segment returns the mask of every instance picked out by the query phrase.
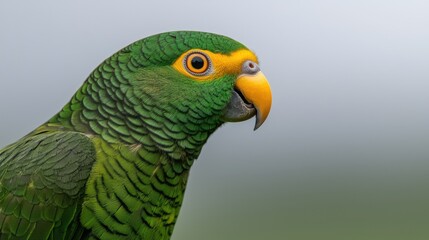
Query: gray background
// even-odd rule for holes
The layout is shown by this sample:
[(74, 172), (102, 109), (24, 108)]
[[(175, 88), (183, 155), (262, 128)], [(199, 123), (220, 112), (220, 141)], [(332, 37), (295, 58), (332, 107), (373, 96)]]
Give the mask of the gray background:
[(55, 114), (69, 99), (94, 67), (117, 50), (138, 39), (160, 32), (175, 30), (198, 30), (220, 33), (241, 41), (257, 53), (263, 70), (272, 85), (273, 105), (269, 119), (257, 132), (251, 131), (255, 120), (223, 126), (211, 137), (193, 168), (181, 214), (172, 240), (202, 239), (208, 240), (229, 239), (289, 239), (296, 240), (321, 239), (338, 240), (429, 239), (429, 2), (384, 0), (366, 1), (337, 0), (323, 1), (160, 1), (156, 2), (134, 1), (33, 1), (22, 2), (1, 0), (0, 5), (0, 147), (13, 142)]

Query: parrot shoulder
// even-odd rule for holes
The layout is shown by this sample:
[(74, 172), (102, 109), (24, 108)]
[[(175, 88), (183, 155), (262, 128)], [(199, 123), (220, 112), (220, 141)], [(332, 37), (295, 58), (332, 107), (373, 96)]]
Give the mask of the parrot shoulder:
[(0, 238), (39, 239), (80, 239), (83, 233), (83, 228), (79, 227), (79, 216), (86, 183), (95, 159), (95, 150), (91, 139), (81, 133), (60, 131), (30, 134), (0, 151)]

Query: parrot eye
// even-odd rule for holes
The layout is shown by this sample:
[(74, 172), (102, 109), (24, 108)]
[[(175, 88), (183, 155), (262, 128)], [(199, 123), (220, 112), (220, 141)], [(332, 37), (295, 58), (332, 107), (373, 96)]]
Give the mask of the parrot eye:
[(211, 65), (210, 59), (204, 54), (199, 52), (195, 52), (190, 54), (185, 58), (184, 63), (185, 67), (189, 73), (199, 76), (205, 75), (209, 72)]

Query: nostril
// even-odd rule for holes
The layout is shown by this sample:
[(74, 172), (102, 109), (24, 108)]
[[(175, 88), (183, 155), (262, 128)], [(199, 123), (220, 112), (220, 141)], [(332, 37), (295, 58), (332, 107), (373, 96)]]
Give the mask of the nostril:
[(247, 61), (243, 63), (242, 68), (242, 72), (246, 74), (256, 74), (260, 70), (258, 65), (255, 62), (248, 60)]

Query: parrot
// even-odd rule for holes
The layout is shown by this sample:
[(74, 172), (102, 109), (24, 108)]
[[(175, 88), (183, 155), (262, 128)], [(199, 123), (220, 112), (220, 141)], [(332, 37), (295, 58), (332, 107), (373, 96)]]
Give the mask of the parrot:
[(255, 117), (255, 130), (261, 126), (269, 115), (272, 99), (270, 85), (260, 68), (257, 56), (242, 43), (220, 34), (194, 31), (172, 31), (149, 36), (128, 45), (105, 60), (93, 70), (68, 103), (54, 116), (22, 138), (0, 150), (0, 239), (58, 240), (69, 239), (129, 239), (166, 240), (171, 238), (183, 200), (190, 169), (211, 134), (225, 122), (239, 122)]

